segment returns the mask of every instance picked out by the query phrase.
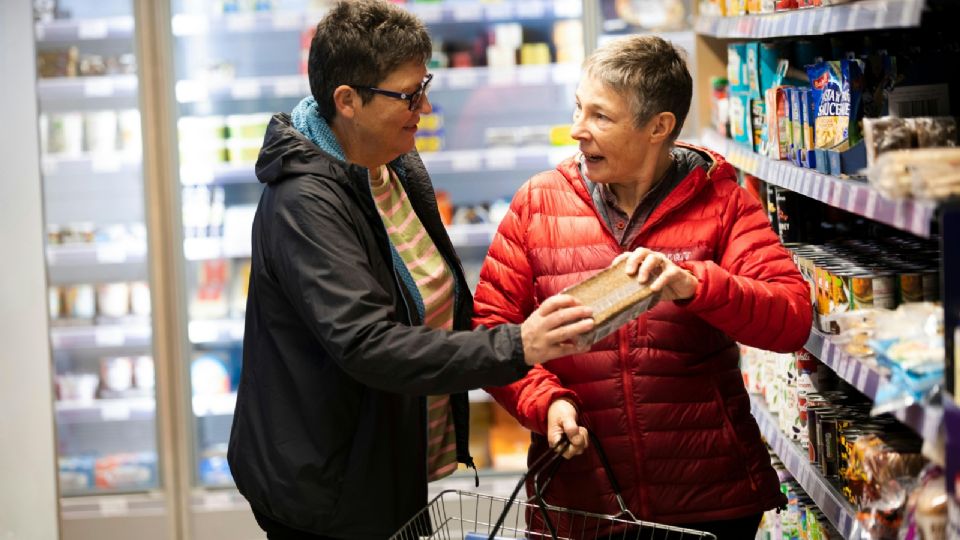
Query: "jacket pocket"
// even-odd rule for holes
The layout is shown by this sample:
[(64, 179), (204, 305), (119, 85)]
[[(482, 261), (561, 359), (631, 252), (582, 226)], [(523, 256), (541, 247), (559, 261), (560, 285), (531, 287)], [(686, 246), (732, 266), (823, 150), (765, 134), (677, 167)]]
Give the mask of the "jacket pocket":
[(749, 482), (751, 489), (756, 492), (759, 489), (757, 481), (753, 477), (747, 463), (747, 457), (749, 454), (739, 438), (726, 406), (726, 403), (720, 390), (715, 375), (710, 380), (715, 402), (721, 413), (723, 425), (722, 431), (727, 447), (733, 452), (733, 458), (742, 472)]

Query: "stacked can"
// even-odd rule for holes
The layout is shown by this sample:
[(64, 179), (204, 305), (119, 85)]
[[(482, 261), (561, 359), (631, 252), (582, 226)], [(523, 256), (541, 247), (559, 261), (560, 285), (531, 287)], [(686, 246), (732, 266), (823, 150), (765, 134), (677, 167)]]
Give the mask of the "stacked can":
[(814, 306), (814, 326), (827, 333), (838, 333), (838, 325), (828, 323), (826, 318), (831, 315), (855, 309), (879, 308), (894, 309), (902, 303), (939, 300), (939, 258), (929, 245), (918, 242), (911, 243), (899, 240), (883, 244), (875, 241), (849, 240), (823, 245), (790, 244), (797, 267), (811, 288), (811, 300)]

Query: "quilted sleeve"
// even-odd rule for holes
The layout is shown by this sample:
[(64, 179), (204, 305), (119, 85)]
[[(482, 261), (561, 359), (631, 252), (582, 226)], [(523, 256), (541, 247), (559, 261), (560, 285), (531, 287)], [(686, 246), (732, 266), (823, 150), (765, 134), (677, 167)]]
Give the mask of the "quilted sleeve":
[[(504, 323), (522, 323), (536, 308), (533, 272), (527, 256), (526, 238), (530, 212), (530, 181), (518, 191), (510, 205), (510, 209), (500, 225), (481, 269), (480, 278), (474, 297), (474, 327), (494, 327)], [(566, 397), (579, 404), (575, 394), (562, 386), (557, 376), (539, 364), (532, 369), (521, 379), (507, 386), (485, 388), (498, 402), (526, 428), (539, 433), (545, 433), (547, 411), (551, 402), (561, 397)]]
[(479, 282), (474, 297), (474, 327), (480, 326), (491, 327), (506, 323), (522, 323), (535, 308), (533, 281), (533, 275), (526, 251), (526, 234), (530, 186), (528, 182), (516, 193), (508, 211), (501, 223), (491, 244), (481, 269)]
[(811, 329), (812, 315), (808, 285), (801, 276), (788, 251), (781, 245), (758, 201), (748, 196), (743, 189), (737, 188), (726, 199), (722, 220), (722, 231), (718, 249), (717, 261), (690, 261), (682, 263), (683, 267), (692, 272), (700, 282), (693, 298), (685, 304), (687, 308), (740, 343), (763, 349), (781, 352), (792, 352), (800, 349), (805, 343)]

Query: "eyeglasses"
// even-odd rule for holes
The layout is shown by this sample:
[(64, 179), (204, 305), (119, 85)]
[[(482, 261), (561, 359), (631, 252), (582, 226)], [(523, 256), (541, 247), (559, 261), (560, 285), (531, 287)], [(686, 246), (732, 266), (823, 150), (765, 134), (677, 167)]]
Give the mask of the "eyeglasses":
[(417, 90), (411, 93), (404, 93), (391, 91), (378, 88), (354, 85), (348, 85), (353, 88), (362, 90), (366, 90), (374, 93), (397, 99), (409, 101), (409, 110), (414, 111), (420, 107), (429, 90), (429, 86), (433, 78), (434, 74), (427, 74), (421, 82)]

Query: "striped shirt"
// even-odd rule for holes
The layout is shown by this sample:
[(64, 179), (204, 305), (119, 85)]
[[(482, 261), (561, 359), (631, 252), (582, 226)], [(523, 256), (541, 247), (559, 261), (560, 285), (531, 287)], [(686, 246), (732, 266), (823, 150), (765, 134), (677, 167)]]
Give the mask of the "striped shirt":
[[(424, 303), (424, 323), (427, 327), (448, 330), (453, 329), (454, 280), (453, 275), (414, 210), (396, 174), (385, 165), (375, 174), (371, 174), (371, 187), (375, 203), (389, 237), (416, 284)], [(428, 482), (447, 476), (457, 469), (455, 434), (449, 396), (428, 396)]]

